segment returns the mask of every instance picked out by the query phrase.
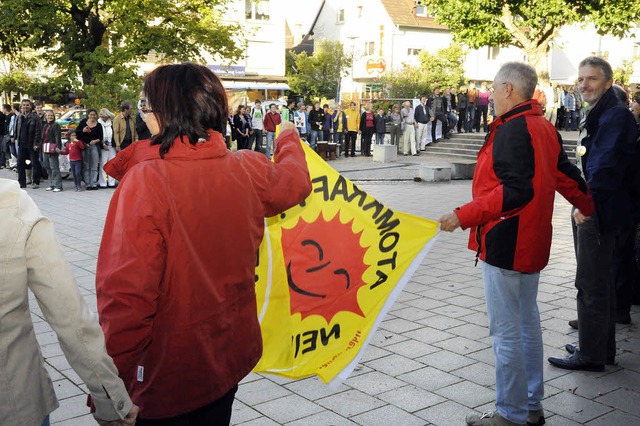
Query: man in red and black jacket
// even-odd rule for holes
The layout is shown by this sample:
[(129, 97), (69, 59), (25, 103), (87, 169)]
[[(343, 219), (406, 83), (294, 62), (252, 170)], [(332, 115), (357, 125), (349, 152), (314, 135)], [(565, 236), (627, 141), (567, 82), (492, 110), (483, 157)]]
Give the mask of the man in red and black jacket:
[(537, 81), (536, 71), (527, 64), (513, 62), (503, 65), (494, 78), (492, 95), (497, 117), (490, 125), (486, 141), (479, 153), (472, 188), (473, 200), (441, 218), (441, 230), (452, 231), (458, 227), (471, 228), (469, 248), (475, 251), (482, 264), (490, 332), (496, 358), (496, 412), (467, 415), (467, 425), (493, 425), (544, 424), (544, 415), (541, 403), (544, 391), (543, 370), (543, 349), (539, 313), (536, 300), (540, 272), (548, 263), (552, 237), (552, 217), (556, 190), (588, 217), (594, 210), (593, 202), (578, 169), (570, 163), (562, 147), (562, 140), (556, 130), (544, 117), (539, 103), (532, 99)]

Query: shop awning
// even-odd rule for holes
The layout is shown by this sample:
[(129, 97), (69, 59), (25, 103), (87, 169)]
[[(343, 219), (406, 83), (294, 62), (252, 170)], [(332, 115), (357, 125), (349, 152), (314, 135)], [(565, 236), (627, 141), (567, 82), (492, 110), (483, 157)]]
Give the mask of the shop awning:
[(290, 90), (289, 86), (285, 83), (268, 83), (262, 82), (240, 81), (223, 81), (223, 85), (225, 89), (234, 90)]

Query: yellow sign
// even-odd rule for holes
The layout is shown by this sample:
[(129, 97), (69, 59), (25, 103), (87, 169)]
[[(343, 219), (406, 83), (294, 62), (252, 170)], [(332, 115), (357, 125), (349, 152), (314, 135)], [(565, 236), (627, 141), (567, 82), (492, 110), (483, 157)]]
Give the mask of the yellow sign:
[(317, 374), (324, 382), (346, 379), (361, 357), (368, 342), (392, 304), (418, 267), (433, 242), (438, 228), (437, 222), (393, 211), (339, 174), (303, 143), (313, 188), (311, 195), (302, 203), (277, 216), (268, 219), (256, 269), (256, 292), (264, 346), (263, 357), (253, 371), (278, 374), (293, 379)]

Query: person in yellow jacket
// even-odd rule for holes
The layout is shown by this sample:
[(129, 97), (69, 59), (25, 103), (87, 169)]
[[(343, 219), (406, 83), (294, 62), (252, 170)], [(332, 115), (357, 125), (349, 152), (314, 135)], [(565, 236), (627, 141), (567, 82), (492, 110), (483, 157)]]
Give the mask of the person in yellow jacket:
[(345, 157), (350, 155), (351, 157), (355, 157), (355, 146), (358, 132), (360, 125), (360, 112), (357, 106), (356, 102), (352, 101), (350, 104), (350, 108), (346, 111), (347, 123), (347, 132), (345, 144)]

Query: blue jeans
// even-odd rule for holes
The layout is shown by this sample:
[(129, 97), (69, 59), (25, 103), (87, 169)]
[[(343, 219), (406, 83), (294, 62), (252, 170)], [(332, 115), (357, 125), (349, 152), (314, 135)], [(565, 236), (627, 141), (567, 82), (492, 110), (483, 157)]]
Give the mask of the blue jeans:
[(385, 133), (376, 133), (376, 144), (384, 144), (385, 137)]
[(320, 130), (311, 130), (310, 143), (310, 147), (315, 148), (317, 140), (318, 141), (323, 141), (323, 132)]
[(44, 420), (41, 426), (50, 426), (50, 424), (49, 415), (47, 415)]
[(274, 151), (274, 146), (275, 132), (267, 132), (266, 139), (267, 144), (266, 149), (266, 154), (267, 158), (271, 159), (273, 151)]
[(82, 160), (71, 160), (70, 163), (71, 171), (73, 175), (74, 182), (76, 189), (80, 189), (81, 188), (82, 176)]
[(484, 283), (490, 334), (493, 339), (493, 347), (496, 359), (496, 408), (500, 415), (515, 423), (526, 424), (528, 412), (542, 409), (541, 401), (544, 394), (543, 369), (543, 347), (540, 322), (540, 317), (536, 300), (538, 288), (539, 273), (528, 274), (499, 268), (482, 262)]

